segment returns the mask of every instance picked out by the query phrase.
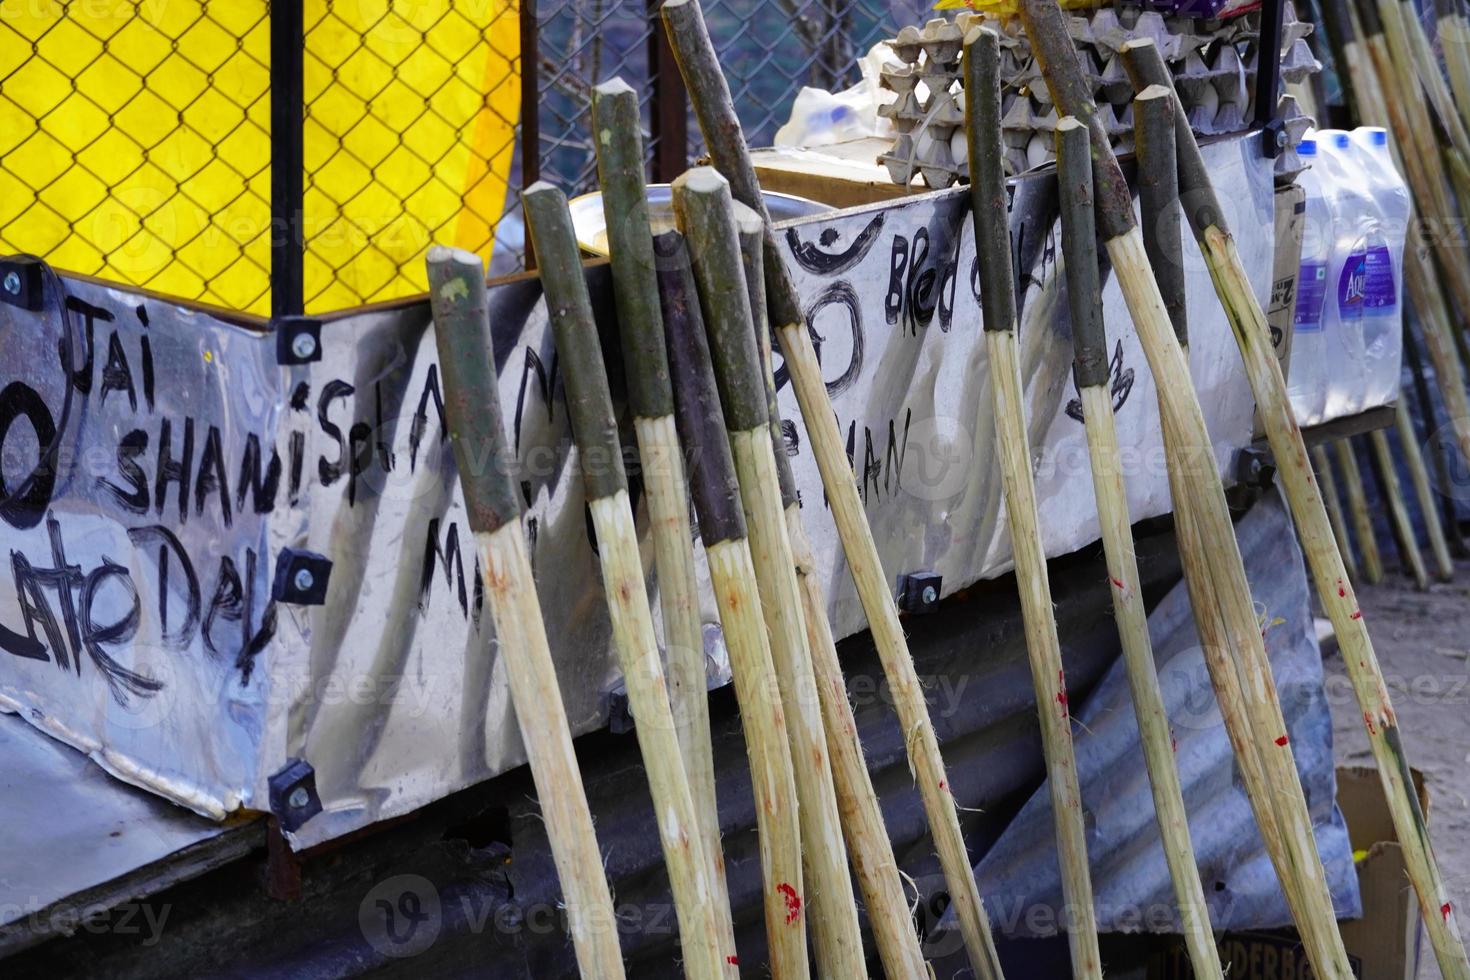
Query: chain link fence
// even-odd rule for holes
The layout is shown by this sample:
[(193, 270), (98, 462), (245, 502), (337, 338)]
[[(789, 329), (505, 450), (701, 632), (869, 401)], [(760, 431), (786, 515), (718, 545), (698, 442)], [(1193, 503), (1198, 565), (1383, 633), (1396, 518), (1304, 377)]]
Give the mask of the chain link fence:
[[(659, 26), (654, 0), (254, 0), (0, 0), (0, 253), (36, 253), (59, 268), (262, 316), (272, 312), (272, 287), (291, 263), (306, 313), (319, 314), (423, 292), (423, 253), (430, 243), (451, 243), (486, 256), (495, 274), (519, 271), (529, 262), (517, 194), (526, 181), (543, 177), (575, 195), (595, 186), (595, 156), (587, 123), (592, 86), (619, 74), (641, 93), (651, 178), (669, 180), (703, 148)], [(801, 84), (839, 90), (858, 80), (857, 59), (903, 24), (923, 22), (928, 4), (911, 0), (707, 0), (705, 12), (752, 144), (769, 145)], [(282, 68), (270, 56), (283, 39), (303, 51), (298, 103), (282, 105)], [(298, 201), (288, 201), (272, 183), (272, 163), (292, 141), (303, 168)]]

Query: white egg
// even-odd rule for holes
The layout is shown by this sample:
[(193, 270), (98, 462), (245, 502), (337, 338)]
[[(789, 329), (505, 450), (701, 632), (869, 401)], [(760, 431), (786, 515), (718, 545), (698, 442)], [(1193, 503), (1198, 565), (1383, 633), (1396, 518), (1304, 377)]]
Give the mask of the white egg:
[(960, 167), (966, 166), (968, 152), (966, 132), (963, 127), (955, 130), (950, 140), (950, 148), (955, 164)]
[(1034, 168), (1043, 165), (1051, 159), (1053, 148), (1053, 142), (1050, 134), (1037, 131), (1031, 138), (1027, 146), (1027, 162), (1028, 168)]

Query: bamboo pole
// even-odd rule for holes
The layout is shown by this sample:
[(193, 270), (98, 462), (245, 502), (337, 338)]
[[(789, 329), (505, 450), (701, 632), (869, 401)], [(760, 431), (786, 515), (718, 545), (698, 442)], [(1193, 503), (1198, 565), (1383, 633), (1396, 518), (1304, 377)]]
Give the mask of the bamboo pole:
[(1427, 540), (1435, 560), (1437, 576), (1443, 581), (1451, 581), (1454, 575), (1454, 566), (1423, 456), (1408, 408), (1409, 393), (1402, 389), (1395, 407), (1395, 427), (1425, 527)]
[(1440, 123), (1440, 130), (1448, 137), (1449, 145), (1461, 154), (1470, 153), (1470, 136), (1454, 104), (1454, 98), (1439, 67), (1439, 59), (1434, 53), (1419, 19), (1417, 7), (1411, 0), (1380, 0), (1380, 12), (1385, 24), (1400, 35), (1400, 50), (1426, 93), (1429, 103)]
[[(1470, 967), (1433, 854), (1386, 687), (1352, 585), (1338, 553), (1278, 363), (1272, 351), (1265, 316), (1245, 274), (1188, 125), (1179, 126), (1181, 192), (1193, 202), (1188, 214), (1240, 349), (1261, 417), (1317, 589), (1319, 600), (1333, 624), (1348, 674), (1354, 685), (1396, 829), (1405, 846), (1406, 866), (1419, 898), (1421, 913), (1442, 971), (1447, 977), (1470, 978)], [(1125, 66), (1136, 87), (1169, 78), (1155, 47), (1128, 44), (1123, 53)], [(1177, 99), (1168, 88), (1162, 88), (1167, 97)]]
[(662, 8), (664, 23), (712, 159), (731, 184), (732, 196), (766, 218), (766, 270), (769, 308), (840, 539), (885, 672), (940, 861), (971, 964), (980, 980), (994, 980), (1002, 975), (985, 909), (970, 865), (938, 742), (887, 579), (883, 570), (794, 287), (782, 261), (728, 89), (697, 0), (666, 0)]
[[(1169, 722), (1154, 661), (1137, 564), (1113, 412), (1092, 203), (1090, 149), (1086, 127), (1070, 116), (1057, 123), (1056, 148), (1061, 201), (1062, 244), (1075, 352), (1074, 375), (1081, 397), (1096, 501), (1114, 609), (1165, 857), (1178, 903), (1183, 933), (1196, 978), (1223, 977), (1190, 835)], [(1172, 147), (1172, 120), (1166, 120), (1165, 142), (1139, 135), (1140, 193), (1145, 226), (1157, 231), (1145, 239), (1170, 254), (1154, 259), (1155, 268), (1176, 260), (1182, 280), (1176, 175)], [(1143, 133), (1143, 121), (1135, 117), (1135, 132)]]
[(757, 582), (785, 712), (796, 778), (808, 907), (818, 970), (827, 976), (865, 977), (860, 929), (844, 847), (824, 726), (774, 461), (766, 395), (741, 266), (740, 246), (727, 182), (711, 167), (690, 170), (673, 182), (675, 214), (690, 249), (757, 573)]
[[(1415, 216), (1428, 204), (1434, 212), (1432, 180), (1425, 173), (1419, 157), (1425, 152), (1401, 104), (1387, 100), (1380, 71), (1393, 71), (1380, 25), (1374, 20), (1375, 32), (1371, 43), (1362, 41), (1355, 13), (1346, 0), (1327, 0), (1322, 9), (1338, 66), (1346, 66), (1360, 122), (1391, 127), (1396, 136), (1391, 145), (1398, 166), (1413, 190)], [(1436, 369), (1436, 378), (1456, 431), (1458, 447), (1466, 459), (1470, 461), (1470, 404), (1465, 395), (1464, 375), (1453, 348), (1462, 346), (1463, 332), (1455, 329), (1441, 289), (1437, 286), (1435, 269), (1425, 236), (1438, 233), (1411, 215), (1404, 264), (1405, 291), (1418, 314)], [(1413, 340), (1405, 329), (1405, 348), (1412, 353)]]
[(487, 602), (518, 725), (524, 743), (562, 890), (578, 964), (583, 977), (619, 978), (624, 975), (617, 934), (617, 922), (536, 595), (514, 473), (514, 460), (505, 442), (491, 342), (482, 262), (471, 253), (436, 246), (429, 250), (427, 265), (436, 339), (444, 382), (447, 421), (466, 506), (484, 572)]
[(998, 35), (992, 30), (975, 28), (965, 37), (963, 70), (972, 213), (977, 255), (981, 255), (981, 300), (993, 402), (992, 409), (1013, 555), (1055, 823), (1073, 975), (1079, 978), (1102, 976), (1092, 889), (1085, 843), (1086, 837), (1063, 668), (1038, 517), (1015, 332), (1017, 320), (1001, 133), (1001, 92)]
[(703, 634), (688, 504), (688, 484), (673, 414), (674, 404), (665, 344), (644, 179), (639, 102), (635, 91), (619, 77), (594, 88), (593, 118), (614, 288), (628, 388), (628, 399), (640, 452), (642, 479), (647, 502), (667, 654), (670, 705), (709, 872), (711, 899), (725, 949), (734, 954), (735, 943), (720, 833), (711, 741)]
[[(1442, 440), (1434, 439), (1435, 405), (1425, 375), (1425, 369), (1417, 340), (1412, 329), (1405, 329), (1403, 338), (1404, 356), (1412, 378), (1414, 395), (1423, 421), (1422, 445), (1427, 446), (1431, 452), (1434, 477), (1440, 487), (1450, 486), (1449, 470), (1458, 449), (1446, 446)], [(1442, 521), (1452, 556), (1463, 557), (1470, 553), (1459, 525), (1455, 500), (1446, 494), (1440, 498)]]
[(1360, 572), (1353, 552), (1334, 471), (1324, 448), (1320, 445), (1312, 447), (1311, 452), (1315, 472), (1319, 482), (1337, 543), (1350, 579), (1355, 582), (1359, 580)]
[(1458, 106), (1463, 124), (1470, 128), (1470, 29), (1458, 0), (1435, 0), (1434, 5), (1437, 17), (1437, 28), (1449, 80), (1454, 96), (1453, 102)]
[[(1317, 972), (1324, 977), (1350, 976), (1305, 799), (1295, 764), (1204, 418), (1180, 346), (1172, 330), (1133, 215), (1129, 190), (1111, 149), (1056, 0), (1022, 0), (1020, 11), (1032, 48), (1059, 111), (1086, 121), (1091, 135), (1100, 230), (1158, 387), (1168, 452), (1178, 459), (1180, 493), (1174, 499), (1176, 514), (1183, 512), (1210, 561), (1194, 567), (1206, 576), (1215, 600), (1201, 628), (1206, 647), (1219, 643), (1230, 651), (1241, 677), (1249, 723), (1247, 735), (1260, 760), (1280, 832), (1275, 842), (1266, 826), (1262, 832), (1289, 901)], [(1203, 631), (1217, 612), (1224, 633), (1213, 637)], [(1267, 339), (1262, 353), (1279, 376), (1279, 367)], [(1146, 91), (1140, 98), (1174, 98), (1168, 89)], [(1181, 196), (1188, 196), (1190, 185), (1181, 174)]]
[(692, 977), (723, 977), (733, 946), (727, 946), (714, 909), (710, 869), (677, 737), (644, 581), (635, 524), (602, 353), (566, 196), (550, 185), (540, 181), (521, 193), (526, 222), (538, 259), (538, 268), (566, 391), (566, 403), (596, 537), (605, 594), (613, 629), (614, 646), (625, 680), (679, 922), (685, 972)]
[(844, 836), (884, 970), (888, 977), (923, 977), (928, 974), (878, 799), (869, 775), (827, 613), (828, 604), (801, 516), (800, 501), (780, 428), (773, 374), (764, 282), (764, 221), (748, 207), (735, 204), (744, 275), (761, 362), (775, 461), (785, 518), (802, 599), (802, 611), (813, 665)]
[(1364, 581), (1371, 585), (1382, 581), (1384, 573), (1371, 517), (1367, 507), (1365, 490), (1359, 465), (1350, 439), (1344, 438), (1333, 445), (1343, 474), (1349, 512), (1362, 555), (1362, 562)]
[(1392, 453), (1384, 431), (1377, 429), (1367, 433), (1380, 489), (1380, 497), (1388, 508), (1390, 521), (1405, 569), (1414, 579), (1420, 591), (1428, 589), (1429, 579), (1418, 545), (1413, 526), (1404, 503)]
[(655, 238), (662, 314), (676, 406), (675, 416), (683, 446), (699, 464), (691, 469), (691, 487), (734, 681), (749, 758), (760, 844), (765, 922), (771, 975), (778, 980), (808, 977), (802, 861), (796, 786), (785, 715), (765, 626), (743, 511), (693, 274), (683, 236), (676, 231), (664, 231)]
[[(1419, 84), (1411, 61), (1403, 60), (1408, 57), (1401, 35), (1393, 33), (1383, 21), (1377, 0), (1363, 0), (1361, 9), (1366, 45), (1383, 94), (1383, 103), (1402, 149), (1401, 158), (1418, 208), (1429, 217), (1424, 244), (1433, 243), (1432, 260), (1445, 286), (1452, 292), (1459, 309), (1470, 309), (1470, 269), (1463, 261), (1458, 248), (1449, 248), (1439, 239), (1461, 226), (1451, 199), (1445, 171), (1427, 109), (1419, 95)], [(1406, 281), (1410, 268), (1406, 257)]]

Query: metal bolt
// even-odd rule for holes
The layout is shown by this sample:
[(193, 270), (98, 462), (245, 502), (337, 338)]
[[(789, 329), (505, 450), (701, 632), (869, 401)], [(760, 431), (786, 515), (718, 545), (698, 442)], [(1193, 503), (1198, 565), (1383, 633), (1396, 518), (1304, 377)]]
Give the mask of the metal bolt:
[(314, 586), (314, 576), (310, 570), (306, 568), (301, 568), (295, 574), (293, 581), (296, 589), (300, 592), (307, 592)]
[(20, 276), (15, 271), (7, 273), (4, 279), (4, 288), (6, 292), (15, 295), (19, 295), (21, 290), (21, 281)]
[(924, 588), (921, 595), (922, 601), (925, 605), (930, 605), (937, 601), (938, 597), (937, 589), (934, 586), (930, 585)]
[(290, 794), (287, 801), (289, 806), (293, 809), (305, 809), (310, 803), (310, 795), (305, 787), (297, 786)]
[(311, 357), (317, 352), (317, 339), (311, 334), (304, 331), (299, 333), (292, 339), (291, 346), (294, 355), (299, 359), (306, 359)]

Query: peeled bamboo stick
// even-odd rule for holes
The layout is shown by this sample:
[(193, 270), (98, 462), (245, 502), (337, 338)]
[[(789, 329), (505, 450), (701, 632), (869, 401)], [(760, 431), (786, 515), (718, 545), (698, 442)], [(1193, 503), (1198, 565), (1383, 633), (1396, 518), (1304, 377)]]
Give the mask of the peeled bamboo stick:
[[(1245, 734), (1259, 757), (1280, 831), (1276, 841), (1264, 826), (1263, 833), (1298, 926), (1320, 977), (1350, 976), (1310, 818), (1294, 760), (1204, 418), (1181, 349), (1173, 333), (1133, 215), (1129, 191), (1100, 121), (1056, 0), (1022, 0), (1020, 14), (1058, 111), (1087, 121), (1092, 141), (1099, 227), (1158, 387), (1165, 433), (1174, 435), (1165, 450), (1177, 456), (1179, 493), (1174, 500), (1176, 515), (1182, 510), (1211, 561), (1194, 567), (1207, 575), (1216, 606), (1204, 619), (1218, 612), (1225, 633), (1215, 638), (1202, 633), (1206, 646), (1219, 641), (1231, 652), (1243, 683), (1250, 729)], [(1168, 89), (1148, 90), (1139, 97), (1173, 99)], [(1263, 352), (1279, 376), (1279, 368), (1267, 339)], [(1181, 174), (1181, 193), (1186, 196), (1189, 185)]]
[(764, 285), (764, 221), (746, 206), (735, 204), (744, 276), (760, 355), (776, 467), (790, 543), (803, 604), (802, 610), (826, 735), (842, 828), (884, 970), (888, 977), (926, 977), (926, 967), (894, 854), (866, 764), (827, 613), (827, 601), (801, 515), (800, 503), (781, 432), (774, 383)]
[(1391, 523), (1403, 562), (1420, 590), (1428, 589), (1429, 579), (1418, 545), (1413, 526), (1402, 498), (1402, 489), (1397, 477), (1393, 456), (1383, 430), (1376, 429), (1368, 433), (1370, 447), (1373, 453), (1382, 501), (1387, 504)]
[[(1246, 276), (1188, 125), (1178, 127), (1181, 191), (1193, 204), (1187, 213), (1239, 346), (1251, 385), (1321, 603), (1332, 622), (1349, 676), (1353, 682), (1398, 835), (1405, 843), (1406, 865), (1419, 897), (1421, 914), (1445, 976), (1470, 977), (1470, 966), (1453, 921), (1453, 913), (1432, 852), (1387, 691), (1353, 588), (1337, 548), (1299, 429), (1293, 415), (1278, 361), (1272, 351), (1265, 316)], [(1159, 81), (1167, 79), (1167, 71), (1154, 46), (1126, 45), (1123, 54), (1125, 67), (1137, 88), (1143, 83), (1176, 99)]]
[(975, 28), (964, 39), (964, 87), (972, 213), (977, 254), (985, 257), (980, 269), (982, 310), (993, 402), (992, 407), (1014, 561), (1056, 828), (1063, 893), (1070, 922), (1067, 929), (1073, 973), (1078, 978), (1102, 976), (1092, 889), (1085, 843), (1086, 837), (1062, 661), (1039, 522), (1025, 416), (1025, 403), (1015, 336), (1017, 320), (1001, 133), (1001, 92), (998, 35), (992, 30)]
[(1367, 48), (1384, 96), (1383, 101), (1402, 149), (1401, 159), (1418, 209), (1429, 218), (1423, 238), (1411, 239), (1411, 244), (1427, 244), (1444, 286), (1452, 292), (1459, 309), (1470, 309), (1470, 270), (1458, 248), (1449, 248), (1439, 239), (1459, 227), (1459, 217), (1451, 199), (1445, 171), (1427, 109), (1419, 95), (1420, 84), (1401, 36), (1391, 32), (1381, 17), (1378, 0), (1363, 0), (1361, 11)]
[(614, 645), (625, 680), (679, 922), (685, 972), (691, 977), (723, 977), (733, 947), (727, 947), (714, 910), (710, 869), (675, 730), (645, 586), (619, 439), (597, 330), (566, 197), (551, 185), (539, 181), (521, 194), (526, 223), (536, 251), (539, 273), (565, 384), (568, 412), (597, 540), (603, 583), (612, 623)]
[(733, 197), (766, 218), (766, 270), (769, 308), (845, 554), (887, 678), (946, 881), (972, 966), (980, 980), (992, 980), (1002, 975), (985, 910), (974, 879), (927, 704), (899, 620), (896, 604), (883, 570), (794, 287), (782, 261), (728, 89), (697, 0), (667, 0), (661, 8), (666, 29), (713, 161), (730, 183)]
[(1357, 582), (1360, 573), (1352, 548), (1345, 516), (1343, 512), (1335, 475), (1325, 449), (1319, 445), (1312, 447), (1311, 452), (1315, 472), (1323, 493), (1334, 535), (1350, 579)]
[(675, 416), (682, 444), (698, 465), (691, 470), (693, 497), (732, 670), (750, 764), (760, 845), (765, 920), (772, 976), (778, 980), (808, 977), (803, 878), (797, 795), (785, 715), (767, 636), (739, 491), (693, 275), (683, 235), (667, 230), (655, 238), (663, 322), (676, 403)]
[(446, 414), (467, 511), (484, 572), (487, 603), (506, 676), (561, 885), (578, 966), (583, 977), (624, 977), (614, 911), (537, 599), (511, 455), (503, 433), (481, 259), (471, 253), (434, 246), (427, 256), (430, 296), (445, 393)]
[(704, 854), (709, 866), (710, 896), (727, 954), (734, 954), (735, 943), (720, 833), (711, 742), (703, 634), (688, 505), (688, 485), (677, 434), (644, 179), (639, 103), (635, 91), (619, 78), (594, 88), (593, 118), (613, 280), (631, 410), (640, 453), (664, 628), (672, 716), (696, 812)]
[(1434, 557), (1438, 577), (1443, 581), (1450, 581), (1454, 575), (1454, 567), (1427, 469), (1408, 408), (1409, 393), (1402, 389), (1395, 407), (1395, 427), (1423, 520), (1431, 552)]
[(787, 722), (796, 779), (808, 905), (818, 970), (827, 976), (865, 977), (860, 929), (844, 847), (821, 710), (773, 456), (766, 395), (743, 277), (737, 229), (727, 182), (711, 167), (690, 170), (673, 182), (675, 214), (690, 249), (757, 573), (757, 581)]
[[(1194, 976), (1204, 978), (1223, 976), (1190, 835), (1171, 732), (1152, 651), (1136, 559), (1109, 386), (1108, 353), (1098, 270), (1089, 139), (1085, 125), (1067, 116), (1056, 125), (1056, 151), (1061, 200), (1062, 243), (1075, 352), (1074, 375), (1081, 397), (1096, 500), (1115, 614), (1166, 861), (1168, 865)], [(1139, 163), (1140, 203), (1149, 255), (1160, 276), (1162, 294), (1176, 326), (1184, 324), (1184, 290), (1172, 117), (1155, 113), (1134, 119)], [(1167, 271), (1173, 275), (1173, 288), (1162, 286)]]
[(1344, 438), (1333, 445), (1342, 469), (1349, 511), (1362, 555), (1364, 581), (1370, 584), (1376, 584), (1382, 581), (1384, 573), (1371, 517), (1367, 507), (1365, 490), (1359, 465), (1350, 439)]
[[(1420, 215), (1425, 204), (1432, 206), (1432, 183), (1418, 160), (1424, 152), (1401, 104), (1388, 102), (1379, 69), (1393, 70), (1379, 24), (1372, 45), (1361, 40), (1353, 10), (1345, 0), (1328, 0), (1322, 7), (1339, 66), (1345, 66), (1351, 79), (1351, 89), (1360, 122), (1391, 127), (1396, 137), (1391, 143), (1396, 162), (1413, 189), (1415, 215)], [(1411, 216), (1404, 265), (1405, 290), (1420, 319), (1436, 368), (1436, 379), (1452, 419), (1461, 453), (1470, 461), (1470, 404), (1467, 400), (1461, 363), (1454, 357), (1454, 348), (1462, 346), (1463, 332), (1454, 328), (1442, 291), (1437, 284), (1434, 263), (1424, 236), (1434, 231)], [(1413, 344), (1406, 333), (1406, 350)]]
[(1438, 33), (1451, 88), (1454, 95), (1453, 101), (1459, 108), (1462, 123), (1470, 128), (1470, 52), (1466, 42), (1470, 40), (1470, 27), (1457, 0), (1435, 0)]

